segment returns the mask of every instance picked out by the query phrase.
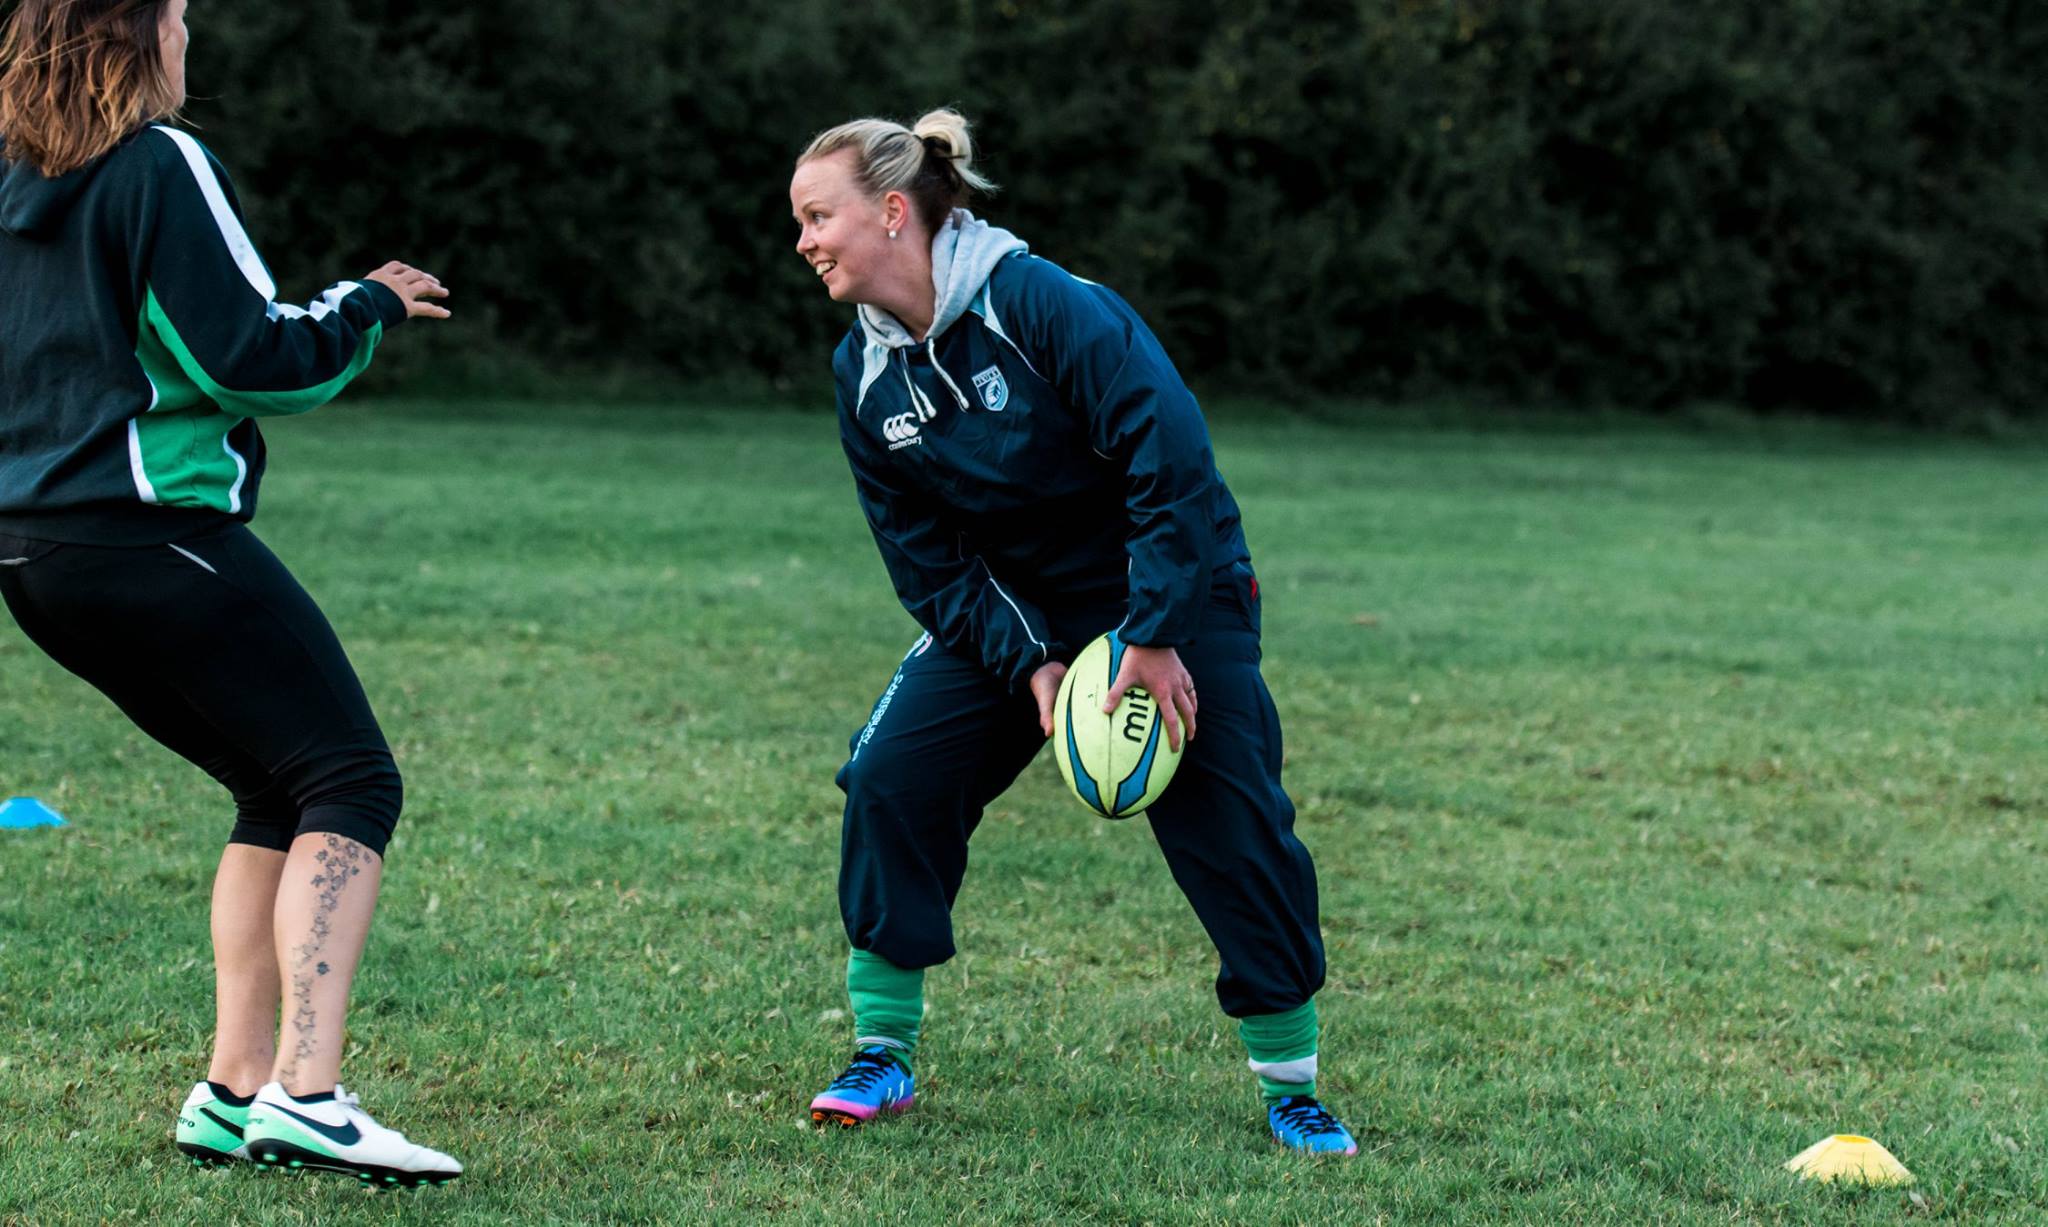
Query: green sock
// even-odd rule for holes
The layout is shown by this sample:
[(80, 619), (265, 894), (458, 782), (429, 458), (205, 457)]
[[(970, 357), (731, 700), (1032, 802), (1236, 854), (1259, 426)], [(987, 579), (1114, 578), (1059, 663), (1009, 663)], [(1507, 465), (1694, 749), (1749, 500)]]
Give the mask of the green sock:
[(1248, 1064), (1257, 1075), (1262, 1095), (1269, 1102), (1296, 1095), (1314, 1096), (1316, 1089), (1318, 1025), (1314, 998), (1294, 1009), (1278, 1014), (1247, 1017), (1239, 1020), (1240, 1035), (1249, 1057)]
[(857, 1045), (884, 1044), (908, 1068), (918, 1037), (923, 1011), (923, 969), (902, 969), (876, 953), (856, 949), (850, 952), (846, 976), (848, 996), (853, 1011)]

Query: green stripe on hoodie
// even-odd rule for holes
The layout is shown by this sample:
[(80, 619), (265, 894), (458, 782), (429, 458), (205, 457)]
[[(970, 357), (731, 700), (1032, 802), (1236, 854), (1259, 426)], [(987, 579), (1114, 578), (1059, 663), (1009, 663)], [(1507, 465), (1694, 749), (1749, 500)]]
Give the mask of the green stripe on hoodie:
[(203, 508), (231, 515), (241, 514), (249, 460), (231, 447), (229, 436), (242, 419), (224, 412), (197, 386), (144, 318), (137, 330), (136, 359), (156, 393), (154, 405), (130, 424), (130, 465), (139, 496), (147, 503), (173, 507)]
[(327, 403), (368, 366), (385, 327), (379, 320), (360, 332), (354, 354), (346, 366), (325, 380), (308, 386), (245, 390), (228, 387), (210, 373), (181, 334), (152, 287), (145, 289), (144, 323), (152, 330), (184, 376), (205, 398), (235, 417), (248, 418), (304, 413)]

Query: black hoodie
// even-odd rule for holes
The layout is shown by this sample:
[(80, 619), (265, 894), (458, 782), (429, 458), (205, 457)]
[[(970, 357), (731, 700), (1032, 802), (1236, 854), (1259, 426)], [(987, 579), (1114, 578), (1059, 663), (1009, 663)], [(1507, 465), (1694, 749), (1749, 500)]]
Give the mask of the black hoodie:
[(0, 533), (51, 541), (130, 545), (173, 540), (221, 522), (252, 517), (265, 459), (255, 417), (308, 411), (326, 402), (367, 366), (385, 328), (406, 318), (400, 297), (378, 283), (339, 282), (306, 308), (276, 303), (274, 281), (243, 230), (239, 205), (221, 165), (189, 133), (153, 125), (80, 170), (51, 180), (26, 163), (7, 163), (0, 179)]

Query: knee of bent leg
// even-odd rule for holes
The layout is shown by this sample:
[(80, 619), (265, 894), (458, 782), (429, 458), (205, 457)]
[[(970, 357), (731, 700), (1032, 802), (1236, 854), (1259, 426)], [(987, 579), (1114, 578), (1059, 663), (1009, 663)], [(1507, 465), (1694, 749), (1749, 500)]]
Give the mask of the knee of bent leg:
[(904, 778), (899, 765), (885, 746), (871, 743), (865, 746), (857, 745), (853, 754), (835, 777), (835, 781), (851, 801), (866, 800), (899, 789)]
[(235, 794), (236, 821), (228, 842), (282, 851), (287, 849), (296, 832), (300, 816), (299, 808), (284, 789), (274, 784), (263, 788)]
[(403, 809), (403, 779), (388, 750), (360, 753), (335, 761), (302, 791), (297, 834), (324, 832), (350, 838), (382, 856)]
[(835, 778), (846, 795), (846, 818), (849, 828), (877, 833), (904, 827), (922, 829), (957, 811), (965, 783), (952, 779), (929, 764), (922, 765), (906, 756), (881, 753), (870, 751), (848, 761)]

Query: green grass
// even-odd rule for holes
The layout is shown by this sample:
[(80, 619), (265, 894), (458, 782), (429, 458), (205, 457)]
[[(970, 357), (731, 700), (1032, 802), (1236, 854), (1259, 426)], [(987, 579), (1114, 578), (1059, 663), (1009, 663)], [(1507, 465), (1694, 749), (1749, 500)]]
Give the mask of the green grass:
[[(376, 1201), (342, 1180), (188, 1171), (169, 1143), (174, 1108), (202, 1066), (211, 1024), (206, 891), (230, 816), (216, 787), (133, 731), (103, 700), (0, 627), (0, 793), (38, 794), (73, 818), (68, 830), (0, 834), (0, 1222), (875, 1222), (2038, 1222), (2048, 1211), (2048, 1013), (2042, 859), (2048, 836), (2048, 587), (2040, 447), (1780, 427), (1436, 430), (1219, 414), (1217, 453), (1246, 511), (1267, 600), (1267, 670), (1288, 727), (1288, 782), (1320, 871), (1332, 978), (1323, 997), (1325, 1095), (1361, 1132), (1357, 1162), (1301, 1162), (1267, 1143), (1237, 1041), (1212, 1002), (1213, 956), (1142, 826), (1091, 819), (1041, 760), (989, 814), (959, 908), (961, 957), (934, 974), (917, 1112), (857, 1135), (808, 1130), (802, 1105), (845, 1056), (833, 769), (912, 634), (858, 519), (829, 418), (815, 413), (382, 403), (276, 425), (260, 530), (321, 601), (354, 655), (408, 774), (409, 803), (357, 997), (347, 1079), (387, 1121), (466, 1159), (471, 1175), (450, 1190)], [(1914, 1193), (1802, 1187), (1777, 1164), (1834, 1130), (1873, 1133), (1920, 1175)]]

